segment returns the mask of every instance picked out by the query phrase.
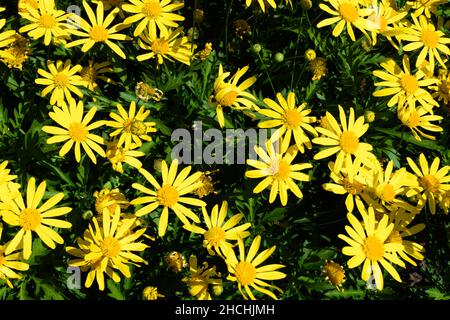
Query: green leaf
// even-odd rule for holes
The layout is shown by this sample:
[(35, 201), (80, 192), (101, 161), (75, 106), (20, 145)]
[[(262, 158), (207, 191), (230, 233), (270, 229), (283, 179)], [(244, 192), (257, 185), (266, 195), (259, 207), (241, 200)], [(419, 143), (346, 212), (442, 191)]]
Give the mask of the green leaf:
[(54, 173), (70, 186), (74, 187), (74, 184), (68, 175), (67, 175), (60, 169), (54, 165), (46, 161), (42, 161), (43, 165), (47, 167), (54, 171)]
[(111, 292), (107, 295), (117, 300), (125, 300), (125, 297), (121, 291), (120, 284), (115, 283), (113, 280), (109, 279), (107, 281), (107, 287), (110, 291)]
[(429, 140), (424, 139), (421, 141), (416, 140), (410, 133), (404, 133), (397, 131), (399, 130), (380, 128), (375, 128), (376, 131), (387, 134), (392, 136), (403, 140), (409, 143), (414, 144), (420, 147), (432, 150), (436, 150), (437, 151), (441, 149), (443, 149), (437, 145), (435, 141)]

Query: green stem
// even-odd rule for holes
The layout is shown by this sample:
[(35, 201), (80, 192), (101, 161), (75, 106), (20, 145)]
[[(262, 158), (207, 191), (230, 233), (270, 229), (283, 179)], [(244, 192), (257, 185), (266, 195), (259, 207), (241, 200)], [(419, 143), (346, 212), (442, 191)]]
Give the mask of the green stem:
[(225, 48), (226, 58), (228, 61), (228, 35), (229, 21), (231, 9), (232, 5), (234, 0), (231, 0), (228, 5), (227, 10), (225, 24)]
[(272, 82), (270, 75), (266, 66), (261, 57), (259, 52), (258, 51), (257, 55), (263, 67), (266, 74), (271, 87), (275, 95), (277, 94), (276, 90)]
[(298, 48), (300, 39), (300, 32), (299, 32), (297, 37), (296, 44), (295, 52), (294, 56), (294, 60), (292, 69), (291, 80), (290, 87), (292, 91), (293, 89), (294, 80), (295, 74), (295, 70), (297, 59)]

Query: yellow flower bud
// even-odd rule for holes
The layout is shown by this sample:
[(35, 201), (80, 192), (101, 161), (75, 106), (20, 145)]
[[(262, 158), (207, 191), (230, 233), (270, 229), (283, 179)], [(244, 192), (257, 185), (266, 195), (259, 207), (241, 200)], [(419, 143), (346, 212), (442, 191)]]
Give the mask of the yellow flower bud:
[(305, 58), (309, 61), (311, 61), (315, 59), (316, 57), (316, 52), (312, 49), (308, 49), (305, 53)]
[(312, 0), (300, 0), (300, 4), (303, 9), (310, 10), (312, 7)]
[(375, 112), (368, 110), (370, 111), (366, 111), (364, 115), (365, 121), (368, 123), (370, 123), (376, 120), (375, 119), (376, 117)]

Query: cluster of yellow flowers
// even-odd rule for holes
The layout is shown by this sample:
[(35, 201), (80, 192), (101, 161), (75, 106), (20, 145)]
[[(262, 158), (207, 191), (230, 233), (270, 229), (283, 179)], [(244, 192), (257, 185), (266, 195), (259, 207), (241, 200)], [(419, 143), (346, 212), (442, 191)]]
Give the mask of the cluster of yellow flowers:
[[(146, 195), (129, 202), (134, 205), (145, 205), (136, 211), (136, 216), (140, 217), (148, 214), (162, 206), (162, 211), (159, 221), (158, 233), (161, 237), (165, 235), (168, 226), (169, 210), (173, 211), (183, 224), (184, 228), (190, 232), (203, 235), (203, 243), (211, 256), (217, 254), (225, 260), (230, 274), (227, 279), (237, 282), (239, 290), (245, 298), (256, 299), (249, 288), (251, 287), (276, 299), (276, 295), (262, 287), (272, 287), (280, 291), (280, 289), (262, 281), (281, 279), (287, 275), (276, 270), (285, 266), (279, 264), (267, 265), (263, 268), (259, 266), (274, 252), (275, 247), (265, 250), (257, 255), (261, 241), (259, 235), (254, 239), (246, 258), (243, 240), (251, 234), (246, 230), (250, 227), (250, 223), (238, 225), (245, 215), (238, 214), (231, 217), (225, 222), (228, 212), (228, 202), (223, 202), (220, 208), (216, 204), (209, 215), (207, 211), (205, 202), (193, 197), (185, 196), (202, 187), (202, 183), (199, 179), (203, 176), (200, 171), (190, 175), (191, 167), (186, 167), (178, 173), (178, 160), (173, 160), (169, 167), (164, 160), (161, 164), (162, 183), (158, 182), (153, 175), (143, 168), (139, 170), (149, 183), (149, 188), (136, 182), (132, 186)], [(208, 285), (219, 285), (221, 280), (214, 277), (221, 276), (215, 272), (215, 267), (209, 268), (205, 261), (202, 268), (197, 267), (196, 257), (191, 257), (190, 271), (192, 275), (184, 280), (189, 284), (191, 294), (200, 299), (211, 299), (208, 289)], [(202, 222), (197, 214), (184, 205), (201, 207), (205, 229), (195, 224)], [(232, 244), (228, 241), (236, 241), (239, 245), (239, 260), (237, 259)], [(193, 225), (189, 220), (194, 221)]]
[[(402, 282), (392, 263), (405, 269), (405, 262), (416, 265), (414, 259), (423, 260), (424, 249), (420, 244), (403, 239), (425, 229), (425, 224), (410, 225), (415, 217), (427, 204), (431, 213), (435, 214), (437, 204), (447, 214), (448, 210), (450, 183), (449, 166), (439, 167), (440, 159), (436, 157), (430, 166), (424, 154), (419, 155), (419, 167), (411, 158), (407, 158), (411, 173), (404, 166), (394, 172), (392, 160), (384, 168), (371, 152), (372, 145), (358, 141), (368, 128), (362, 116), (354, 122), (354, 112), (351, 108), (349, 120), (340, 106), (340, 126), (329, 112), (321, 121), (321, 128), (316, 128), (323, 136), (312, 141), (327, 147), (316, 155), (314, 159), (320, 159), (337, 152), (336, 162), (329, 162), (330, 176), (333, 182), (323, 184), (324, 189), (337, 194), (346, 195), (345, 203), (351, 227), (346, 227), (347, 235), (338, 235), (350, 245), (343, 248), (343, 254), (353, 257), (347, 262), (350, 269), (363, 264), (362, 279), (366, 281), (373, 275), (378, 289), (383, 289), (383, 277), (379, 264), (385, 268), (395, 280)], [(385, 71), (377, 70), (372, 74), (382, 80), (374, 85), (384, 88), (373, 93), (375, 97), (391, 96), (387, 103), (388, 107), (396, 107), (398, 117), (404, 125), (410, 128), (415, 138), (420, 141), (422, 137), (435, 140), (435, 137), (422, 131), (441, 132), (443, 128), (431, 122), (441, 120), (442, 116), (434, 115), (433, 108), (439, 106), (438, 101), (449, 102), (449, 86), (446, 63), (440, 54), (450, 55), (449, 45), (450, 41), (439, 28), (443, 23), (438, 19), (438, 27), (432, 22), (437, 6), (447, 1), (410, 1), (401, 9), (396, 8), (394, 1), (382, 0), (330, 0), (331, 7), (320, 3), (319, 8), (334, 16), (318, 23), (317, 27), (322, 27), (337, 23), (333, 30), (334, 37), (340, 35), (346, 25), (351, 40), (355, 41), (354, 26), (375, 43), (378, 35), (384, 36), (397, 50), (401, 46), (404, 52), (415, 51), (422, 48), (414, 64), (418, 71), (413, 72), (408, 55), (404, 53), (401, 67), (392, 58), (381, 64)], [(362, 222), (353, 214), (355, 203), (362, 218)], [(435, 76), (435, 59), (443, 69)], [(413, 23), (407, 19), (409, 14)]]
[[(413, 72), (408, 55), (404, 53), (401, 67), (396, 63), (395, 59), (389, 59), (381, 65), (384, 70), (376, 70), (372, 74), (383, 81), (375, 83), (375, 87), (383, 87), (383, 89), (373, 92), (374, 97), (382, 97), (391, 96), (388, 102), (388, 107), (396, 107), (399, 120), (410, 129), (417, 140), (421, 140), (421, 136), (430, 139), (436, 138), (423, 130), (434, 132), (441, 132), (443, 128), (431, 122), (441, 120), (440, 116), (434, 115), (433, 108), (439, 106), (438, 101), (444, 101), (447, 105), (450, 98), (450, 83), (445, 62), (447, 58), (442, 59), (441, 54), (450, 55), (449, 47), (450, 41), (441, 30), (442, 26), (442, 20), (435, 17), (437, 6), (448, 1), (442, 0), (418, 1), (408, 1), (405, 6), (400, 9), (396, 7), (395, 1), (387, 0), (330, 0), (331, 8), (325, 4), (319, 4), (320, 9), (334, 16), (318, 23), (317, 28), (336, 24), (332, 32), (334, 36), (340, 35), (345, 26), (351, 39), (356, 40), (353, 27), (358, 29), (376, 45), (378, 35), (385, 37), (400, 53), (400, 46), (404, 52), (414, 52), (420, 50), (415, 63), (417, 71)], [(435, 74), (436, 60), (442, 68), (437, 75)]]
[[(56, 218), (68, 214), (72, 209), (68, 207), (55, 207), (61, 202), (64, 197), (64, 193), (57, 193), (41, 204), (46, 190), (46, 181), (41, 182), (36, 188), (36, 182), (34, 178), (29, 179), (26, 190), (26, 198), (24, 199), (20, 191), (20, 184), (15, 183), (16, 175), (11, 175), (9, 169), (7, 169), (8, 162), (5, 161), (0, 164), (0, 216), (5, 223), (13, 227), (18, 227), (16, 235), (10, 240), (0, 245), (0, 279), (5, 279), (8, 285), (12, 288), (12, 284), (9, 279), (18, 279), (22, 277), (15, 271), (25, 271), (29, 269), (29, 265), (21, 260), (28, 260), (32, 253), (32, 236), (35, 232), (45, 245), (53, 249), (59, 244), (64, 244), (64, 239), (51, 227), (62, 228), (70, 228), (72, 223)], [(3, 230), (3, 224), (0, 222), (0, 240)]]
[[(239, 290), (245, 298), (255, 299), (251, 287), (276, 299), (275, 295), (266, 288), (280, 289), (263, 281), (282, 279), (287, 275), (277, 270), (285, 266), (278, 264), (260, 266), (274, 252), (275, 247), (259, 252), (261, 236), (254, 238), (246, 256), (243, 239), (249, 236), (250, 223), (238, 225), (245, 215), (239, 213), (226, 220), (229, 211), (227, 202), (214, 206), (209, 216), (204, 201), (186, 195), (196, 192), (200, 196), (210, 192), (205, 174), (200, 171), (190, 175), (191, 167), (186, 167), (178, 173), (178, 163), (175, 159), (169, 167), (165, 161), (161, 162), (162, 183), (161, 184), (145, 169), (137, 158), (145, 155), (136, 149), (145, 141), (151, 141), (150, 133), (156, 132), (155, 123), (147, 121), (150, 112), (141, 107), (138, 111), (135, 102), (131, 102), (128, 110), (117, 104), (117, 113), (111, 111), (109, 120), (93, 121), (97, 110), (94, 105), (85, 113), (84, 102), (73, 97), (83, 98), (82, 86), (94, 91), (98, 89), (97, 79), (113, 83), (104, 73), (113, 72), (109, 62), (95, 63), (91, 60), (87, 66), (73, 65), (71, 61), (48, 61), (46, 70), (38, 69), (39, 78), (34, 82), (44, 86), (43, 97), (51, 93), (50, 102), (54, 109), (48, 115), (58, 126), (45, 125), (41, 130), (53, 136), (47, 139), (48, 144), (63, 143), (58, 155), (65, 156), (73, 147), (77, 163), (81, 161), (81, 147), (93, 163), (97, 163), (96, 155), (109, 158), (114, 170), (123, 173), (123, 162), (136, 168), (150, 184), (149, 188), (135, 182), (132, 187), (146, 195), (129, 202), (118, 189), (96, 191), (96, 213), (82, 237), (77, 239), (77, 247), (66, 246), (66, 251), (76, 258), (68, 262), (70, 266), (80, 267), (87, 275), (85, 286), (90, 287), (96, 279), (100, 291), (105, 289), (105, 274), (115, 282), (120, 282), (120, 275), (131, 277), (129, 266), (148, 263), (134, 252), (143, 252), (149, 246), (142, 242), (146, 229), (139, 218), (163, 207), (159, 220), (158, 235), (163, 238), (168, 226), (169, 210), (174, 212), (189, 232), (204, 235), (204, 245), (212, 256), (218, 254), (227, 263), (230, 281), (237, 282)], [(156, 58), (160, 65), (165, 59), (176, 60), (189, 65), (192, 58), (205, 60), (213, 50), (209, 42), (204, 49), (194, 55), (195, 45), (188, 42), (177, 23), (185, 18), (173, 12), (183, 8), (183, 3), (155, 0), (145, 1), (137, 0), (116, 2), (113, 6), (109, 1), (94, 1), (97, 6), (95, 12), (87, 2), (82, 2), (90, 22), (57, 9), (53, 0), (19, 1), (19, 14), (31, 23), (18, 30), (36, 40), (43, 37), (45, 45), (61, 44), (68, 48), (82, 46), (82, 52), (86, 52), (99, 42), (105, 44), (121, 57), (126, 58), (123, 49), (113, 41), (128, 41), (133, 39), (119, 32), (137, 22), (134, 32), (140, 47), (149, 52), (135, 57), (139, 61)], [(36, 190), (34, 178), (30, 179), (27, 190), (27, 206), (23, 202), (18, 185), (13, 182), (16, 176), (9, 175), (5, 161), (0, 168), (1, 208), (2, 219), (9, 224), (22, 227), (13, 240), (0, 247), (6, 262), (1, 265), (0, 276), (12, 279), (20, 277), (10, 269), (25, 271), (29, 265), (18, 260), (31, 257), (31, 235), (33, 230), (51, 248), (64, 241), (58, 234), (46, 225), (70, 229), (70, 223), (50, 218), (68, 213), (72, 209), (65, 207), (52, 209), (65, 196), (60, 192), (38, 207), (45, 191), (45, 181)], [(251, 108), (253, 96), (244, 91), (257, 80), (253, 77), (238, 86), (238, 80), (249, 68), (241, 69), (228, 83), (224, 81), (229, 75), (220, 68), (215, 89), (219, 121), (223, 127), (222, 105), (240, 109)], [(193, 255), (189, 260), (190, 276), (184, 279), (191, 294), (199, 299), (212, 299), (207, 286), (220, 287), (223, 282), (214, 267), (209, 268), (206, 261), (201, 268)], [(17, 41), (13, 38), (19, 35), (14, 31), (6, 31), (0, 35), (1, 47), (12, 47)], [(110, 133), (111, 141), (106, 141), (91, 131), (107, 126), (114, 130)], [(201, 207), (205, 229), (197, 225), (202, 221), (188, 206)], [(149, 287), (144, 296), (154, 298), (160, 296), (155, 287)], [(124, 214), (130, 205), (141, 206), (134, 214)], [(140, 83), (137, 90), (146, 92), (145, 99), (149, 99), (146, 84)], [(153, 99), (160, 99), (163, 93), (154, 88)], [(117, 15), (124, 19), (121, 23), (111, 26)], [(239, 260), (233, 250), (237, 243), (239, 250)], [(81, 38), (72, 41), (72, 35)], [(4, 26), (6, 20), (2, 20), (0, 26)], [(104, 18), (107, 10), (112, 11)], [(126, 13), (133, 14), (125, 18)]]
[[(250, 223), (240, 223), (246, 217), (241, 213), (229, 216), (227, 201), (217, 204), (208, 212), (206, 203), (199, 199), (213, 188), (203, 172), (191, 173), (191, 165), (179, 170), (178, 161), (162, 161), (160, 182), (136, 159), (146, 155), (137, 149), (157, 131), (155, 122), (147, 121), (151, 112), (131, 101), (128, 110), (119, 104), (108, 120), (94, 120), (98, 108), (90, 105), (86, 113), (81, 86), (93, 91), (100, 89), (97, 80), (113, 83), (105, 74), (115, 72), (108, 62), (95, 63), (92, 59), (85, 67), (70, 61), (48, 61), (46, 70), (39, 69), (36, 84), (44, 86), (42, 97), (49, 95), (53, 109), (48, 115), (58, 126), (45, 125), (41, 130), (50, 135), (47, 144), (63, 143), (58, 156), (65, 156), (73, 147), (76, 161), (81, 162), (81, 147), (92, 162), (97, 163), (96, 155), (107, 158), (116, 172), (123, 173), (124, 162), (137, 170), (149, 184), (133, 183), (132, 187), (144, 195), (130, 201), (117, 189), (96, 192), (96, 214), (75, 247), (66, 247), (66, 251), (75, 258), (68, 263), (88, 273), (85, 286), (90, 287), (96, 279), (100, 291), (105, 289), (105, 275), (116, 282), (131, 275), (129, 265), (139, 266), (148, 262), (136, 253), (149, 248), (143, 241), (146, 230), (140, 218), (161, 209), (158, 219), (158, 235), (163, 238), (169, 226), (169, 213), (173, 211), (188, 232), (203, 235), (203, 244), (209, 255), (218, 255), (225, 261), (229, 273), (227, 280), (235, 282), (244, 299), (255, 299), (252, 289), (277, 299), (270, 289), (283, 290), (264, 281), (284, 279), (283, 264), (261, 265), (273, 254), (276, 246), (260, 251), (261, 237), (256, 235), (247, 251), (243, 240), (250, 236)], [(318, 121), (306, 103), (297, 104), (295, 92), (276, 93), (276, 100), (263, 98), (264, 108), (258, 107), (258, 99), (247, 90), (255, 84), (256, 77), (243, 78), (250, 66), (241, 67), (232, 75), (220, 65), (210, 101), (214, 106), (220, 128), (226, 126), (224, 108), (243, 111), (247, 115), (260, 118), (258, 128), (274, 130), (264, 145), (254, 146), (260, 160), (248, 159), (247, 164), (252, 168), (244, 174), (249, 179), (262, 179), (252, 191), (259, 194), (268, 188), (270, 204), (278, 197), (284, 207), (288, 202), (288, 190), (301, 199), (303, 195), (298, 182), (310, 182), (310, 175), (301, 171), (313, 168), (312, 164), (295, 161), (298, 155), (312, 149), (314, 143), (322, 149), (314, 155), (314, 161), (336, 156), (328, 165), (332, 182), (322, 185), (325, 190), (346, 196), (345, 202), (350, 226), (346, 226), (347, 235), (338, 236), (350, 245), (343, 248), (343, 254), (352, 257), (348, 262), (349, 269), (363, 265), (361, 278), (366, 281), (373, 275), (378, 289), (384, 288), (380, 263), (397, 282), (402, 280), (392, 264), (405, 268), (405, 262), (416, 265), (414, 260), (423, 260), (424, 246), (404, 239), (423, 230), (424, 224), (409, 225), (426, 206), (434, 215), (438, 206), (447, 214), (450, 207), (450, 166), (440, 167), (440, 158), (435, 158), (430, 166), (424, 154), (419, 155), (419, 166), (410, 158), (406, 158), (412, 173), (404, 167), (394, 171), (393, 162), (381, 163), (372, 152), (372, 144), (360, 141), (369, 128), (363, 116), (356, 117), (354, 109), (349, 107), (348, 118), (343, 107), (339, 106), (339, 122), (329, 111)], [(372, 75), (383, 80), (374, 86), (384, 88), (373, 93), (377, 97), (392, 96), (386, 105), (397, 108), (398, 119), (412, 131), (416, 139), (435, 137), (421, 131), (441, 132), (442, 128), (430, 122), (442, 120), (432, 112), (439, 101), (450, 102), (450, 77), (441, 54), (450, 56), (449, 40), (433, 23), (433, 16), (442, 0), (410, 1), (400, 10), (390, 0), (329, 0), (318, 7), (333, 16), (318, 23), (317, 28), (335, 24), (332, 35), (339, 36), (345, 27), (352, 41), (356, 40), (353, 27), (358, 28), (375, 46), (379, 35), (386, 37), (393, 46), (407, 52), (421, 49), (415, 64), (417, 71), (413, 73), (408, 55), (404, 54), (401, 67), (392, 58), (381, 64), (385, 71), (375, 70)], [(205, 60), (213, 50), (210, 42), (199, 52), (177, 23), (185, 19), (177, 12), (185, 6), (182, 1), (163, 0), (95, 1), (96, 11), (88, 2), (82, 1), (88, 20), (57, 9), (54, 0), (19, 0), (19, 15), (29, 23), (18, 30), (36, 40), (43, 38), (44, 45), (59, 44), (68, 49), (80, 46), (83, 53), (103, 43), (122, 59), (128, 58), (122, 42), (134, 39), (119, 32), (136, 24), (133, 34), (144, 53), (137, 56), (136, 61), (155, 59), (158, 64), (174, 60), (190, 66), (192, 59)], [(28, 180), (25, 203), (16, 180), (3, 161), (0, 165), (0, 216), (6, 224), (20, 228), (13, 239), (0, 246), (0, 278), (8, 280), (21, 277), (15, 271), (26, 271), (30, 266), (21, 260), (31, 257), (33, 231), (50, 249), (65, 242), (53, 228), (71, 228), (70, 222), (54, 218), (70, 213), (70, 207), (55, 207), (64, 199), (64, 193), (57, 193), (40, 205), (46, 190), (45, 180), (37, 186), (34, 177)], [(200, 266), (195, 255), (189, 258), (190, 276), (183, 279), (189, 287), (190, 294), (200, 299), (212, 299), (208, 287), (219, 288), (222, 284), (221, 274), (205, 262)], [(10, 67), (21, 68), (31, 52), (26, 39), (12, 29), (0, 33), (0, 59)], [(327, 72), (326, 61), (311, 50), (305, 56), (314, 74), (313, 80), (320, 80)], [(163, 93), (140, 82), (136, 91), (143, 94), (141, 99), (160, 99)], [(274, 0), (257, 0), (262, 10), (277, 7)], [(106, 127), (111, 128), (108, 141), (92, 131)], [(143, 296), (158, 298), (157, 289), (150, 286)], [(330, 261), (325, 268), (343, 273), (343, 268)], [(435, 59), (443, 69), (435, 76)], [(301, 1), (305, 9), (311, 9), (310, 1)], [(131, 205), (136, 206), (135, 213), (125, 214)], [(353, 214), (355, 206), (361, 215), (361, 220)], [(336, 278), (337, 286), (345, 279), (343, 275)], [(0, 32), (7, 20), (3, 18), (0, 22)], [(202, 210), (202, 220), (194, 210)], [(4, 227), (0, 223), (0, 239)], [(117, 17), (122, 20), (113, 25)], [(253, 1), (246, 0), (246, 7)], [(202, 190), (209, 183), (208, 191)]]

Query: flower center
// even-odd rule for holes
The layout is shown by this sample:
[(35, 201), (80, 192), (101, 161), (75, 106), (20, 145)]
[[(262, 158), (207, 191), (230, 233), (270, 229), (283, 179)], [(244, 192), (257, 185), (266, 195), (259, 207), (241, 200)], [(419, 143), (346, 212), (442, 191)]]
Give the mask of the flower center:
[(280, 180), (284, 180), (288, 178), (290, 171), (290, 165), (284, 160), (280, 160), (278, 164), (278, 169), (274, 176), (275, 176), (276, 179)]
[(239, 283), (244, 286), (248, 285), (253, 283), (256, 277), (256, 270), (254, 266), (249, 262), (245, 261), (240, 261), (236, 267), (235, 271), (235, 275)]
[(159, 17), (162, 11), (162, 9), (158, 0), (156, 1), (151, 1), (144, 3), (144, 5), (142, 9), (142, 13), (148, 17), (153, 19)]
[(340, 139), (340, 145), (343, 151), (346, 153), (354, 154), (357, 150), (359, 145), (359, 140), (355, 133), (351, 131), (344, 131), (341, 136)]
[(449, 95), (450, 91), (450, 81), (442, 80), (439, 86), (439, 92), (443, 95)]
[(156, 54), (164, 55), (165, 54), (170, 50), (169, 43), (169, 42), (163, 39), (155, 39), (152, 43), (151, 50)]
[(90, 83), (94, 83), (97, 77), (97, 70), (93, 67), (88, 67), (90, 66), (83, 68), (80, 73), (80, 74), (83, 79), (84, 80)]
[(387, 202), (392, 202), (395, 198), (396, 195), (395, 190), (393, 186), (389, 184), (381, 184), (377, 189), (377, 194), (380, 199)]
[(388, 20), (383, 16), (378, 16), (378, 27), (381, 32), (386, 31), (388, 24)]
[(109, 37), (108, 32), (105, 27), (104, 27), (100, 25), (95, 25), (90, 29), (89, 34), (91, 39), (96, 42), (105, 42), (108, 38)]
[(161, 188), (158, 191), (156, 196), (160, 204), (167, 207), (171, 207), (177, 203), (179, 198), (179, 194), (175, 187), (174, 187), (170, 185), (166, 185)]
[(121, 251), (121, 246), (118, 240), (112, 237), (106, 237), (102, 242), (100, 246), (101, 249), (104, 256), (109, 258), (113, 258), (119, 255)]
[(224, 239), (225, 241), (225, 231), (220, 227), (213, 227), (209, 229), (209, 230), (205, 232), (204, 237), (209, 243), (210, 244), (214, 246), (218, 246)]
[(422, 187), (427, 191), (435, 193), (439, 191), (440, 187), (440, 182), (435, 176), (431, 175), (425, 175), (419, 180)]
[(374, 236), (370, 236), (365, 240), (364, 247), (364, 251), (367, 258), (373, 261), (377, 261), (383, 258), (384, 254), (384, 247), (383, 242), (376, 237)]
[(397, 230), (393, 230), (389, 236), (387, 242), (390, 243), (395, 243), (402, 244), (402, 238), (399, 231)]
[(132, 134), (140, 136), (146, 134), (147, 130), (147, 126), (146, 125), (143, 121), (136, 120), (132, 122), (131, 127), (130, 129)]
[(19, 225), (26, 231), (33, 231), (38, 227), (41, 225), (41, 216), (40, 212), (36, 209), (30, 208), (26, 208), (21, 211), (21, 212), (19, 216)]
[(108, 149), (107, 154), (108, 160), (109, 158), (112, 163), (120, 163), (125, 161), (126, 155), (126, 151), (125, 149), (121, 147), (117, 147), (117, 145), (116, 145), (109, 148)]
[(411, 112), (407, 120), (406, 119), (405, 125), (411, 128), (415, 128), (419, 126), (421, 123), (421, 118), (418, 112), (414, 110), (414, 111)]
[(422, 41), (425, 45), (426, 46), (430, 48), (437, 48), (437, 47), (439, 44), (440, 36), (438, 32), (431, 30), (423, 30), (421, 36)]
[(227, 93), (219, 100), (219, 104), (223, 106), (229, 106), (233, 105), (238, 95), (239, 94), (235, 91), (231, 91)]
[(68, 76), (64, 73), (57, 73), (54, 77), (54, 82), (57, 87), (64, 88), (70, 85)]
[(363, 184), (355, 180), (352, 183), (347, 177), (343, 179), (343, 185), (348, 194), (356, 195), (360, 193), (363, 190), (364, 186)]
[(51, 29), (55, 27), (56, 25), (56, 18), (51, 15), (47, 13), (44, 14), (43, 13), (39, 19), (39, 24), (42, 28)]
[(290, 110), (285, 113), (285, 121), (289, 127), (294, 128), (299, 127), (302, 122), (302, 117), (299, 111), (295, 109), (294, 110)]
[(404, 74), (400, 79), (400, 83), (401, 87), (405, 90), (408, 95), (413, 94), (419, 89), (419, 84), (416, 78), (413, 76), (409, 74)]
[(354, 5), (350, 3), (342, 3), (339, 8), (339, 12), (343, 19), (347, 21), (348, 22), (354, 22), (358, 17), (358, 10), (355, 5)]
[(4, 266), (3, 265), (6, 260), (3, 254), (4, 253), (0, 253), (0, 267)]
[(80, 143), (85, 141), (87, 136), (88, 132), (83, 124), (78, 122), (73, 122), (70, 126), (68, 131), (71, 139), (76, 142), (80, 142)]

